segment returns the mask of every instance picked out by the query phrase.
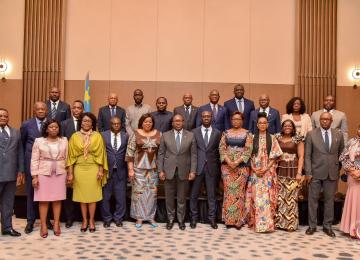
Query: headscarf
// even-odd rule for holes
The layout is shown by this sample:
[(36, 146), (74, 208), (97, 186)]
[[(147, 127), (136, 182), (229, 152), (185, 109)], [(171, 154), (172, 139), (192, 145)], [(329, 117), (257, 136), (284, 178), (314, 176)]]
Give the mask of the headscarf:
[(84, 158), (86, 161), (88, 157), (87, 157), (88, 155), (90, 144), (91, 143), (90, 138), (93, 131), (92, 130), (86, 131), (85, 131), (82, 129), (80, 129), (80, 133), (82, 134), (84, 147)]

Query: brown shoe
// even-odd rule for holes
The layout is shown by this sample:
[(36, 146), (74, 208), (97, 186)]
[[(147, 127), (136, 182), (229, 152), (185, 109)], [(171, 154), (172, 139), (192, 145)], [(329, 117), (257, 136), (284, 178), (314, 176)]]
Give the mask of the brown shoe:
[(323, 228), (323, 232), (329, 236), (330, 237), (334, 238), (336, 236), (334, 232), (333, 232), (331, 228)]

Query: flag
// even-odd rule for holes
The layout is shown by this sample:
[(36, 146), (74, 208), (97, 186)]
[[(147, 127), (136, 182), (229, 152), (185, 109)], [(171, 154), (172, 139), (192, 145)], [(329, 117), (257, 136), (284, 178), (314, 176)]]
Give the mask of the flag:
[(84, 97), (84, 110), (85, 112), (89, 112), (91, 111), (90, 100), (90, 89), (89, 76), (89, 72), (87, 72), (85, 80), (85, 84)]

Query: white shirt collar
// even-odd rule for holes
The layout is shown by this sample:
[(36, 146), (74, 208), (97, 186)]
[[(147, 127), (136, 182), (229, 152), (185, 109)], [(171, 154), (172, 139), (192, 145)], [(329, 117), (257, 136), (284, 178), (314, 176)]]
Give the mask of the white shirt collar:
[[(115, 135), (115, 133), (111, 131), (111, 136), (114, 137)], [(120, 136), (120, 132), (116, 134), (116, 136)]]
[(244, 102), (244, 98), (243, 97), (240, 99), (239, 99), (235, 97), (235, 101), (238, 102)]
[[(190, 109), (191, 111), (192, 105), (187, 106), (189, 107), (189, 111)], [(185, 104), (184, 107), (185, 111), (187, 107)]]
[(323, 109), (323, 112), (328, 112), (332, 114), (334, 113), (335, 109), (332, 109), (329, 111), (325, 109)]
[[(269, 113), (270, 107), (268, 106), (265, 110), (266, 114), (269, 115)], [(264, 109), (260, 107), (259, 110), (259, 112), (262, 112), (263, 110)]]
[(117, 106), (116, 104), (113, 108), (110, 104), (109, 107), (111, 110), (112, 108), (116, 109), (117, 107)]
[(60, 100), (56, 100), (58, 101), (54, 102), (50, 100), (51, 105), (51, 109), (53, 107), (54, 103), (55, 103), (56, 109), (58, 107)]
[(175, 134), (175, 138), (178, 132), (180, 132), (179, 133), (181, 137), (183, 133), (183, 129), (179, 130), (181, 131), (178, 131), (174, 129), (173, 129)]
[(205, 129), (209, 129), (208, 130), (210, 133), (212, 131), (212, 127), (211, 126), (207, 128), (203, 126), (202, 124), (201, 126), (201, 130), (205, 132)]
[[(10, 129), (7, 124), (4, 128), (4, 129), (7, 133), (10, 137)], [(0, 130), (2, 130), (1, 127)]]
[(216, 104), (210, 103), (210, 106), (213, 110), (214, 105), (217, 110), (218, 108), (218, 104)]

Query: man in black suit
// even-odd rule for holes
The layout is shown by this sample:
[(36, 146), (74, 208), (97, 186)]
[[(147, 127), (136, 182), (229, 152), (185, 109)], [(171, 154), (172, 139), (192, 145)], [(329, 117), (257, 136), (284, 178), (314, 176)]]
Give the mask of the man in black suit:
[[(126, 187), (128, 175), (127, 167), (127, 163), (125, 162), (125, 158), (128, 140), (128, 136), (125, 131), (121, 131), (122, 127), (120, 117), (115, 116), (110, 119), (110, 130), (101, 133), (105, 143), (106, 147), (109, 172), (109, 177), (107, 183), (103, 188), (103, 199), (101, 203), (101, 213), (105, 228), (111, 227), (110, 226), (112, 219), (118, 227), (124, 226), (122, 225), (126, 210)], [(114, 195), (116, 204), (115, 205), (115, 210), (114, 214), (111, 214), (110, 209), (110, 200), (112, 195)]]
[(201, 118), (202, 125), (199, 127), (193, 130), (197, 146), (197, 165), (196, 176), (192, 188), (190, 199), (190, 209), (191, 217), (190, 228), (196, 228), (196, 224), (198, 220), (198, 198), (200, 189), (203, 182), (205, 179), (208, 203), (208, 217), (212, 228), (217, 229), (218, 227), (215, 220), (216, 214), (216, 186), (218, 178), (220, 175), (220, 164), (219, 145), (221, 137), (221, 132), (211, 126), (212, 117), (212, 113), (208, 111), (202, 111)]
[(281, 124), (280, 115), (279, 111), (269, 106), (270, 102), (270, 97), (266, 94), (262, 94), (259, 98), (259, 108), (252, 111), (250, 117), (249, 127), (249, 131), (254, 134), (257, 132), (257, 122), (259, 112), (264, 113), (267, 115), (268, 125), (268, 132), (271, 134), (275, 134), (280, 132), (281, 130)]
[(58, 120), (60, 122), (65, 120), (71, 117), (69, 104), (66, 103), (60, 100), (61, 90), (57, 87), (52, 87), (49, 92), (49, 100), (46, 101), (46, 105), (49, 112), (48, 115), (49, 118)]
[(185, 93), (183, 96), (183, 105), (174, 108), (174, 115), (177, 114), (181, 114), (184, 118), (184, 129), (190, 131), (196, 127), (196, 118), (198, 107), (192, 105), (193, 98), (191, 93)]
[(16, 188), (17, 185), (24, 183), (24, 158), (23, 149), (20, 132), (16, 129), (13, 128), (8, 125), (9, 119), (9, 114), (7, 110), (3, 108), (0, 108), (0, 183), (0, 204), (1, 226), (1, 231), (2, 235), (17, 236), (21, 236), (21, 234), (13, 229), (12, 222), (12, 218)]
[(157, 111), (151, 113), (154, 118), (154, 128), (163, 133), (172, 129), (172, 119), (173, 113), (169, 111), (165, 110), (167, 109), (167, 99), (164, 97), (161, 97), (157, 98), (156, 103)]
[[(82, 101), (80, 100), (75, 100), (72, 105), (71, 111), (72, 113), (72, 117), (66, 120), (61, 122), (61, 126), (62, 136), (64, 136), (69, 140), (73, 134), (74, 133), (79, 130), (80, 127), (79, 122), (80, 117), (84, 110), (84, 105)], [(65, 213), (66, 221), (65, 228), (70, 228), (73, 224), (73, 220), (74, 222), (75, 215), (74, 211), (75, 205), (72, 199), (73, 194), (73, 190), (71, 187), (67, 187), (67, 191), (66, 198), (63, 203), (63, 209)]]
[(209, 94), (209, 98), (210, 102), (200, 107), (199, 107), (196, 118), (196, 125), (197, 127), (201, 126), (201, 113), (204, 111), (208, 111), (212, 112), (212, 126), (222, 132), (230, 128), (229, 118), (227, 109), (224, 107), (218, 104), (220, 98), (219, 91), (215, 89), (211, 90)]
[(224, 107), (227, 109), (229, 116), (229, 121), (231, 117), (231, 116), (234, 111), (238, 111), (242, 113), (243, 113), (244, 117), (245, 118), (243, 127), (246, 129), (249, 129), (250, 116), (252, 111), (255, 110), (254, 103), (253, 101), (245, 98), (244, 97), (245, 90), (243, 85), (242, 84), (238, 84), (234, 86), (234, 95), (235, 97), (229, 100), (224, 103)]
[(117, 106), (118, 100), (117, 94), (113, 93), (110, 93), (108, 97), (108, 105), (100, 108), (98, 114), (98, 128), (99, 132), (101, 132), (106, 131), (110, 129), (110, 121), (111, 117), (116, 116), (117, 116), (121, 119), (121, 123), (122, 129), (123, 131), (125, 128), (125, 120), (126, 114), (124, 109), (119, 106)]

